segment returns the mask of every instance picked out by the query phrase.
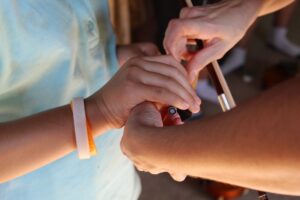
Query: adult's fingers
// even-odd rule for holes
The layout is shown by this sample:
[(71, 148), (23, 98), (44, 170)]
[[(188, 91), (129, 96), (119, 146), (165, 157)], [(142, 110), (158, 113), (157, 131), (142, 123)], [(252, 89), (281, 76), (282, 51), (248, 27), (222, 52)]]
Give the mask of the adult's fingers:
[(175, 173), (171, 172), (169, 173), (172, 178), (176, 181), (180, 182), (184, 181), (187, 176), (183, 174), (179, 173)]
[(153, 169), (149, 170), (149, 174), (150, 173), (154, 175), (161, 174), (159, 173), (163, 173), (166, 171), (161, 169), (155, 168), (157, 169)]
[(162, 173), (166, 172), (165, 171), (165, 170), (160, 169), (156, 168), (152, 168), (150, 169), (144, 166), (138, 165), (135, 163), (135, 166), (138, 171), (152, 173), (150, 174), (156, 175)]
[(138, 171), (145, 172), (147, 172), (147, 170), (140, 166), (136, 165), (135, 166)]
[[(171, 20), (166, 31), (166, 32), (164, 40), (164, 47), (168, 53), (169, 53), (175, 57), (177, 59), (181, 57), (179, 56), (182, 56), (177, 54), (183, 51), (184, 51), (186, 47), (183, 47), (183, 40), (190, 39), (195, 39), (208, 40), (213, 38), (217, 38), (221, 36), (221, 33), (218, 27), (218, 26), (215, 25), (207, 22), (192, 18), (193, 19), (187, 18), (189, 19), (177, 19)], [(178, 46), (178, 41), (179, 43), (180, 46)]]
[(217, 41), (210, 44), (209, 44), (204, 48), (195, 54), (189, 62), (187, 66), (187, 68), (190, 78), (191, 81), (195, 80), (196, 77), (200, 70), (201, 70), (206, 66), (213, 61), (217, 60), (223, 57), (223, 56), (226, 51), (226, 45), (221, 41)]

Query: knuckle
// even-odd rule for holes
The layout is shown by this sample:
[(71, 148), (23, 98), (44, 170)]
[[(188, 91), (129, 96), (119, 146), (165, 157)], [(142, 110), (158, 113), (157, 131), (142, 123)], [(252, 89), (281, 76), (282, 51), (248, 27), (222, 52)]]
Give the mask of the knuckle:
[(177, 30), (180, 26), (180, 21), (177, 19), (172, 19), (171, 21), (170, 19), (169, 26), (173, 31)]
[(139, 73), (140, 69), (136, 66), (130, 66), (127, 71), (127, 78), (126, 76), (127, 83), (129, 83), (137, 77)]
[(173, 66), (174, 64), (173, 60), (172, 62), (173, 56), (169, 55), (163, 55), (162, 60), (163, 63), (169, 66)]
[(192, 9), (191, 7), (189, 14), (190, 16), (194, 16), (199, 15), (199, 9), (197, 7), (193, 7)]
[(174, 87), (175, 86), (175, 82), (174, 82), (173, 78), (169, 77), (167, 77), (165, 81), (166, 86)]
[(186, 17), (189, 12), (190, 8), (186, 7), (185, 7), (181, 9), (180, 14), (181, 19), (182, 18)]
[(178, 78), (180, 78), (182, 73), (178, 70), (180, 69), (174, 68), (172, 71), (172, 77), (180, 79)]
[(156, 45), (155, 44), (150, 42), (146, 42), (145, 45), (148, 49), (154, 49), (154, 50), (158, 49)]
[(178, 70), (179, 67), (181, 67), (180, 63), (173, 57), (175, 56), (167, 55), (166, 54), (165, 60), (165, 64), (169, 66), (170, 67), (172, 67), (172, 70)]
[(165, 50), (166, 48), (166, 51), (169, 51), (170, 47), (170, 44), (168, 40), (170, 38), (165, 37), (164, 41), (163, 42), (163, 46)]
[(166, 61), (167, 59), (167, 64), (172, 65), (170, 66), (174, 65), (174, 66), (178, 65), (178, 61), (173, 57), (175, 56), (168, 55)]
[(142, 56), (138, 58), (139, 60), (139, 65), (144, 65), (149, 61), (146, 59), (156, 57), (154, 56)]

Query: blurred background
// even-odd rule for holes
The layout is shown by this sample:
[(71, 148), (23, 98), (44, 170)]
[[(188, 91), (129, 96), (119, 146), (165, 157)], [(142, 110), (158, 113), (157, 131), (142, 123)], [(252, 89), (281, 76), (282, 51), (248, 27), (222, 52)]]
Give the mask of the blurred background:
[[(250, 28), (245, 38), (230, 51), (220, 62), (224, 74), (235, 99), (238, 105), (247, 100), (274, 86), (279, 83), (295, 76), (299, 75), (300, 47), (300, 3), (297, 2), (282, 10), (272, 14), (258, 18), (256, 23)], [(127, 44), (135, 42), (152, 42), (158, 45), (163, 53), (162, 42), (167, 25), (170, 19), (177, 17), (181, 8), (185, 6), (184, 1), (178, 0), (110, 0), (111, 17), (115, 30), (117, 36), (118, 44)], [(197, 200), (216, 199), (213, 195), (212, 191), (208, 192), (207, 186), (209, 182), (204, 180), (189, 178), (185, 181), (181, 183), (174, 182), (167, 174), (155, 175), (156, 176), (140, 172), (143, 188), (140, 200), (184, 200), (182, 199)], [(197, 93), (203, 100), (201, 113), (194, 117), (199, 119), (222, 112), (220, 107), (217, 102), (217, 98), (213, 87), (208, 79), (203, 75), (198, 82)], [(256, 199), (257, 195), (255, 191), (232, 188), (242, 194), (236, 195), (237, 199)], [(271, 200), (285, 200), (300, 199), (300, 197), (288, 197), (272, 194), (268, 195)]]

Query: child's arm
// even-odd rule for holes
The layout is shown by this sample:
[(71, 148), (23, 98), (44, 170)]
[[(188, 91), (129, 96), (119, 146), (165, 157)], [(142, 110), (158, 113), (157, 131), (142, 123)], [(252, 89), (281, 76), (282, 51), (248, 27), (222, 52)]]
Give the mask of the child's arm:
[[(93, 134), (97, 136), (102, 134), (109, 129), (122, 127), (127, 119), (130, 111), (133, 107), (145, 101), (157, 102), (162, 104), (173, 105), (182, 109), (189, 109), (194, 112), (198, 112), (200, 101), (187, 80), (187, 75), (183, 67), (179, 64), (170, 56), (160, 56), (156, 57), (148, 57), (136, 58), (129, 60), (107, 84), (97, 92), (86, 100), (86, 111), (87, 117), (90, 121)], [(65, 106), (15, 121), (4, 123), (0, 123), (0, 182), (6, 181), (32, 171), (62, 157), (76, 149), (74, 136), (72, 114), (70, 106)]]
[(146, 42), (142, 42), (144, 43), (137, 43), (126, 45), (118, 45), (117, 48), (117, 56), (119, 64), (120, 67), (124, 65), (124, 63), (130, 59), (135, 57), (146, 56), (156, 56), (161, 54), (157, 46), (154, 44)]

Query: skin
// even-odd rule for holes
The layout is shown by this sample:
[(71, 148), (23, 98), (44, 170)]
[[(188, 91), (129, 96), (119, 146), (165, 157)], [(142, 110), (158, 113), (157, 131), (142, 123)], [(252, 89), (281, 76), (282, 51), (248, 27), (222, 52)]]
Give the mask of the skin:
[(300, 195), (300, 169), (300, 137), (299, 118), (300, 108), (299, 104), (300, 98), (299, 88), (300, 84), (300, 77), (293, 80), (288, 81), (243, 104), (231, 111), (199, 121), (195, 121), (179, 126), (162, 127), (160, 112), (150, 103), (145, 103), (138, 106), (133, 110), (126, 124), (121, 144), (123, 152), (140, 168), (151, 173), (171, 172), (173, 174), (182, 174), (209, 179), (263, 191), (292, 195)]
[(255, 20), (258, 17), (282, 8), (292, 2), (292, 0), (223, 0), (218, 3), (199, 7), (192, 7), (182, 8), (179, 19), (171, 20), (165, 33), (164, 46), (167, 52), (175, 57), (179, 62), (186, 53), (186, 47), (187, 39), (199, 39), (205, 41), (205, 47), (195, 55), (193, 57), (187, 66), (187, 70), (191, 81), (195, 79), (200, 70), (204, 68), (209, 63), (215, 60), (222, 58), (225, 53), (230, 49), (243, 37), (250, 26)]
[[(86, 112), (87, 116), (91, 122), (92, 130), (95, 136), (102, 135), (107, 129), (121, 127), (125, 122), (130, 111), (133, 107), (145, 101), (157, 102), (161, 104), (173, 105), (182, 109), (189, 109), (194, 112), (198, 111), (200, 100), (190, 90), (187, 85), (187, 80), (181, 78), (187, 75), (177, 63), (172, 58), (168, 57), (145, 58), (141, 59), (136, 58), (129, 60), (125, 56), (124, 60), (128, 60), (127, 65), (122, 68), (113, 79), (100, 90), (86, 100)], [(0, 158), (0, 182), (4, 182), (27, 173), (52, 162), (75, 150), (75, 146), (72, 120), (72, 115), (69, 105), (58, 108), (12, 122), (0, 123), (0, 152), (2, 156)], [(114, 101), (118, 98), (123, 97), (121, 106), (115, 107)], [(211, 40), (209, 44), (214, 44), (215, 40)], [(161, 71), (157, 71), (158, 66)], [(173, 70), (169, 69), (173, 66)], [(166, 82), (169, 84), (161, 84)], [(59, 142), (56, 138), (60, 138)]]
[[(273, 1), (269, 0), (255, 0), (251, 1), (241, 0), (225, 0), (216, 4), (200, 7), (184, 8), (180, 14), (180, 18), (171, 21), (166, 32), (164, 43), (166, 51), (178, 60), (185, 59), (188, 52), (186, 52), (186, 44), (188, 39), (199, 39), (205, 41), (203, 49), (192, 56), (187, 67), (191, 83), (196, 78), (199, 71), (209, 63), (220, 58), (242, 38), (256, 18), (279, 9), (294, 1), (290, 0)], [(229, 178), (235, 176), (228, 176), (229, 181), (221, 177), (211, 177), (198, 174), (193, 174), (188, 170), (177, 170), (178, 160), (183, 157), (176, 157), (177, 161), (173, 166), (169, 168), (168, 164), (157, 167), (154, 164), (168, 160), (167, 163), (172, 163), (170, 161), (171, 157), (161, 158), (160, 154), (164, 154), (166, 151), (174, 155), (178, 150), (176, 144), (173, 150), (164, 144), (173, 141), (182, 141), (183, 137), (174, 140), (175, 135), (169, 131), (170, 138), (166, 140), (160, 137), (161, 145), (153, 146), (144, 154), (139, 151), (158, 141), (151, 140), (154, 138), (148, 138), (144, 141), (143, 146), (138, 145), (138, 139), (134, 139), (133, 135), (144, 139), (143, 135), (132, 134), (129, 132), (136, 132), (135, 128), (140, 132), (148, 132), (148, 126), (153, 126), (160, 127), (161, 123), (161, 119), (159, 113), (155, 111), (154, 106), (144, 105), (138, 107), (134, 114), (145, 120), (139, 121), (133, 116), (133, 120), (129, 119), (122, 142), (123, 151), (129, 158), (133, 160), (138, 168), (155, 174), (168, 170), (175, 180), (184, 180), (184, 174), (189, 174), (231, 183), (260, 189), (262, 184), (258, 184), (255, 180), (251, 182), (234, 180)], [(297, 193), (298, 191), (285, 188), (281, 190), (275, 186), (272, 178), (271, 186), (265, 190), (269, 190), (285, 193)], [(195, 144), (196, 138), (193, 134), (190, 141), (181, 143), (187, 146), (183, 149), (194, 149), (189, 146), (191, 143)], [(142, 159), (148, 156), (158, 160), (146, 161)], [(189, 130), (195, 134), (195, 130), (199, 130), (196, 126), (192, 126)], [(186, 126), (184, 130), (176, 129), (177, 133), (181, 131), (181, 135), (187, 132)], [(131, 123), (142, 125), (147, 129), (142, 129), (141, 126), (134, 126), (131, 129)], [(193, 160), (198, 163), (202, 163), (198, 158), (198, 153)], [(245, 113), (251, 114), (251, 109), (245, 111)], [(213, 122), (207, 129), (211, 126), (217, 126)], [(157, 150), (158, 154), (151, 154)], [(187, 163), (188, 166), (194, 166), (190, 163)], [(154, 130), (158, 133), (164, 131)], [(215, 139), (222, 141), (220, 137)], [(194, 165), (197, 169), (200, 165)], [(234, 120), (236, 116), (232, 116)], [(168, 129), (160, 129), (165, 131)], [(174, 177), (174, 173), (178, 175)], [(181, 156), (186, 156), (186, 153)]]
[[(151, 45), (145, 46), (135, 45), (131, 47), (126, 46), (127, 50), (122, 49), (123, 55), (118, 54), (120, 64), (125, 61), (125, 63), (110, 81), (102, 88), (94, 94), (85, 100), (86, 114), (90, 122), (94, 137), (100, 136), (110, 129), (115, 128), (119, 128), (123, 126), (132, 108), (145, 101), (149, 101), (159, 103), (159, 105), (172, 105), (182, 109), (189, 109), (193, 112), (199, 112), (200, 100), (194, 92), (187, 79), (187, 74), (183, 67), (179, 64), (170, 56), (149, 56), (149, 52), (153, 53), (157, 52), (157, 48)], [(61, 107), (43, 112), (32, 116), (9, 122), (0, 123), (0, 184), (7, 181), (30, 172), (54, 161), (76, 150), (72, 112), (69, 104)], [(135, 57), (140, 55), (144, 55), (148, 51), (148, 57)], [(118, 104), (115, 103), (118, 98)]]
[(130, 58), (148, 56), (161, 55), (161, 54), (158, 49), (153, 43), (145, 42), (139, 42), (141, 43), (136, 43), (128, 45), (119, 45), (117, 46), (117, 50), (118, 54), (117, 55), (119, 63), (119, 66), (123, 66)]

